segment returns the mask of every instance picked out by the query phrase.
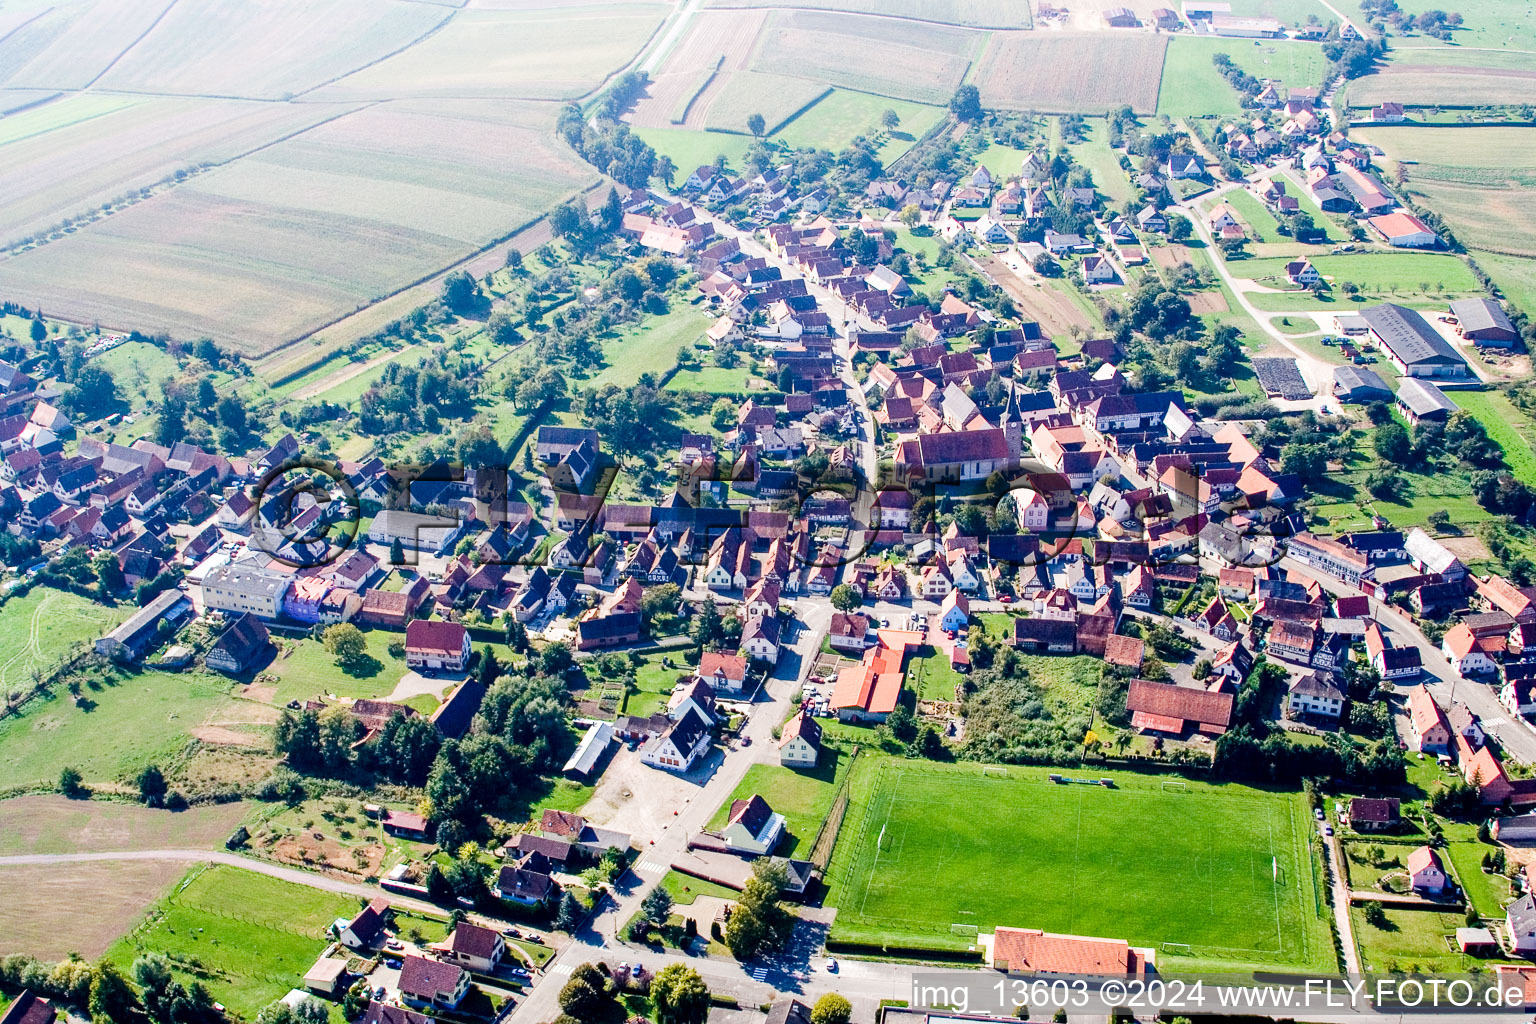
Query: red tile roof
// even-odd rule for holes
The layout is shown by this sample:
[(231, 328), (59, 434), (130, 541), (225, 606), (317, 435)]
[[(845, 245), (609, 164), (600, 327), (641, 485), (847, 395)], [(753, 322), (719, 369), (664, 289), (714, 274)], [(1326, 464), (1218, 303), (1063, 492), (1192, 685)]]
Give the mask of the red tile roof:
[(997, 927), (994, 937), (992, 951), (993, 965), (1014, 972), (1032, 972), (1086, 974), (1139, 974), (1148, 971), (1148, 961), (1123, 940), (1117, 940), (1047, 933), (1040, 930)]
[(462, 652), (467, 630), (461, 623), (416, 619), (407, 624), (406, 637), (406, 650), (410, 650), (459, 656)]
[(1153, 716), (1196, 723), (1201, 731), (1220, 733), (1225, 731), (1231, 720), (1234, 697), (1230, 694), (1139, 679), (1132, 679), (1127, 696), (1127, 708), (1134, 714), (1140, 712)]

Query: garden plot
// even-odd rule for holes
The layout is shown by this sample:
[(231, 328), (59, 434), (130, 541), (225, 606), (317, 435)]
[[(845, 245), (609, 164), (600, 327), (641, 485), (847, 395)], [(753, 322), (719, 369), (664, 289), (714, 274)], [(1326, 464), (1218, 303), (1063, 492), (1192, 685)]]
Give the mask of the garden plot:
[(1260, 385), (1269, 397), (1277, 397), (1287, 400), (1305, 401), (1312, 398), (1313, 394), (1300, 373), (1295, 358), (1253, 358), (1252, 364)]

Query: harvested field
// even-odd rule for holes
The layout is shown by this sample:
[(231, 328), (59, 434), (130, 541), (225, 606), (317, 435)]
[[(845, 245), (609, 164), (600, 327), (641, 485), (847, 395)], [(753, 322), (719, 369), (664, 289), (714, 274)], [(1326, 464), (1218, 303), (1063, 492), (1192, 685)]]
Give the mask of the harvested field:
[(71, 800), (59, 795), (31, 795), (0, 801), (0, 856), (151, 850), (169, 848), (199, 848), (220, 846), (249, 809), (238, 803), (195, 806), (179, 812), (150, 809), (137, 803)]
[[(0, 244), (8, 246), (27, 236), (43, 234), (66, 218), (98, 213), (101, 205), (136, 198), (140, 190), (165, 181), (174, 174), (204, 164), (220, 164), (355, 108), (349, 105), (299, 105), (201, 99), (164, 99), (80, 94), (59, 99), (6, 118), (0, 126), (0, 193), (8, 197), (0, 207)], [(111, 161), (96, 158), (103, 151), (113, 153)]]
[(361, 110), (171, 189), (57, 241), (0, 262), (0, 288), (9, 298), (113, 326), (125, 324), (184, 337), (206, 335), (251, 352), (263, 352), (429, 276), (521, 225), (592, 180), (592, 171), (550, 133), (552, 108), (465, 101), (393, 104)]
[[(899, 19), (909, 19), (961, 26), (988, 28), (1030, 28), (1032, 24), (1029, 5), (1005, 0), (792, 0), (775, 6), (872, 14)], [(762, 0), (706, 0), (709, 6), (721, 8), (752, 8), (763, 6)]]
[(72, 950), (91, 960), (101, 955), (118, 937), (136, 924), (144, 912), (185, 872), (185, 863), (171, 861), (132, 861), (10, 866), (0, 867), (0, 886), (8, 895), (0, 905), (0, 954), (24, 953), (46, 960), (61, 959)]
[(315, 97), (384, 99), (409, 97), (573, 99), (600, 85), (609, 74), (628, 63), (654, 33), (668, 9), (660, 4), (630, 3), (621, 5), (564, 6), (550, 9), (491, 10), (474, 8), (458, 11), (445, 27), (402, 52), (316, 91)]
[(1224, 295), (1221, 291), (1198, 292), (1186, 296), (1191, 310), (1194, 314), (1221, 313), (1229, 311), (1229, 306)]
[(43, 8), (40, 16), (28, 19), (41, 7), (24, 7), (8, 17), (20, 16), (21, 22), (10, 35), (0, 23), (0, 84), (11, 88), (65, 90), (81, 89), (91, 84), (171, 6), (171, 0), (89, 0)]
[(700, 96), (690, 114), (690, 120), (711, 128), (747, 133), (747, 120), (754, 113), (762, 114), (770, 132), (809, 106), (832, 92), (827, 85), (806, 79), (749, 70), (718, 78)]
[[(652, 75), (646, 94), (636, 105), (628, 120), (639, 126), (662, 127), (680, 125), (697, 128), (705, 127), (704, 109), (718, 96), (735, 74), (746, 70), (767, 14), (763, 11), (704, 11), (694, 16), (686, 36), (673, 48), (656, 74)], [(747, 111), (740, 116), (741, 124), (720, 125), (744, 131)], [(765, 91), (759, 102), (777, 103), (772, 91)], [(764, 109), (763, 115), (771, 126), (777, 121)]]
[(766, 26), (752, 64), (754, 70), (779, 74), (792, 67), (801, 78), (851, 89), (936, 104), (946, 104), (962, 80), (986, 36), (981, 33), (914, 22), (829, 13), (777, 11)]
[(1536, 71), (1528, 69), (1478, 69), (1444, 65), (1402, 66), (1388, 64), (1376, 73), (1350, 83), (1348, 98), (1350, 107), (1366, 108), (1390, 100), (1413, 106), (1436, 107), (1452, 98), (1456, 107), (1536, 103)]
[(136, 92), (282, 99), (311, 89), (366, 66), (407, 46), (456, 15), (448, 9), (428, 4), (366, 0), (307, 0), (302, 4), (253, 4), (236, 0), (203, 0), (195, 4), (179, 3), (100, 80), (101, 87)]
[(1192, 263), (1189, 249), (1181, 243), (1151, 247), (1148, 251), (1149, 256), (1160, 267), (1166, 269), (1172, 269), (1182, 264)]
[[(1122, 35), (1105, 33), (995, 33), (974, 75), (984, 105), (1053, 113), (1098, 113), (1128, 102), (1137, 113), (1150, 113), (1156, 108), (1167, 36), (1139, 33)], [(1104, 73), (1106, 66), (1116, 69), (1112, 76)]]

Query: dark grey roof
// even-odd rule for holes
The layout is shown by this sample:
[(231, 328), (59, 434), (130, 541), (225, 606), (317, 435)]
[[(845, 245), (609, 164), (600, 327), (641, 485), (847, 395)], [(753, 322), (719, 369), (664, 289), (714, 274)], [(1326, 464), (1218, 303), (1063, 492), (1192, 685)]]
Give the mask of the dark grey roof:
[(1412, 377), (1405, 377), (1400, 381), (1397, 399), (1416, 416), (1422, 417), (1439, 412), (1449, 413), (1456, 411), (1458, 407), (1437, 386)]
[(1291, 693), (1317, 698), (1343, 700), (1345, 692), (1330, 672), (1317, 671), (1296, 681), (1290, 688)]
[(683, 717), (676, 721), (668, 732), (669, 737), (678, 751), (683, 752), (691, 751), (702, 736), (707, 735), (709, 731), (709, 726), (695, 708), (690, 707)]
[(1360, 314), (1372, 330), (1392, 352), (1406, 365), (1430, 362), (1446, 363), (1461, 363), (1461, 358), (1444, 338), (1430, 326), (1418, 312), (1393, 303), (1385, 303), (1363, 310)]
[(1365, 389), (1379, 391), (1389, 395), (1392, 391), (1381, 376), (1369, 368), (1350, 366), (1335, 367), (1333, 372), (1335, 385), (1347, 392), (1353, 392)]
[(1450, 304), (1450, 311), (1458, 320), (1463, 332), (1478, 330), (1500, 329), (1514, 333), (1515, 327), (1501, 306), (1496, 302), (1487, 298), (1474, 298), (1455, 301)]
[(1507, 909), (1508, 920), (1515, 932), (1528, 932), (1536, 930), (1536, 897), (1528, 893), (1509, 905)]

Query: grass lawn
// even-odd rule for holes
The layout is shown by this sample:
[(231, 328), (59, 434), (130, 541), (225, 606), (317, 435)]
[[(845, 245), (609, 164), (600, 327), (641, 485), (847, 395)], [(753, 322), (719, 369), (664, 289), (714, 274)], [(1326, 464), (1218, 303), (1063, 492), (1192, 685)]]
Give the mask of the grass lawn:
[[(879, 142), (877, 156), (883, 165), (888, 165), (903, 154), (944, 116), (944, 108), (844, 89), (834, 89), (831, 93), (782, 127), (771, 137), (797, 148), (816, 147), (839, 153), (857, 136), (862, 135)], [(881, 117), (885, 110), (894, 110), (900, 119), (896, 128), (889, 132), (881, 125)]]
[(369, 661), (354, 669), (342, 669), (322, 642), (306, 638), (282, 643), (283, 648), (260, 673), (277, 677), (277, 691), (272, 701), (281, 706), (291, 700), (313, 698), (321, 692), (349, 698), (369, 698), (382, 696), (392, 692), (407, 670), (405, 661), (391, 656), (387, 648), (393, 639), (403, 639), (403, 634), (380, 630), (364, 630)]
[(680, 391), (696, 391), (719, 394), (746, 395), (748, 390), (747, 385), (749, 370), (746, 364), (731, 368), (708, 366), (680, 371), (668, 382), (667, 390)]
[(1378, 928), (1367, 923), (1360, 907), (1351, 907), (1350, 915), (1362, 962), (1366, 970), (1383, 971), (1391, 969), (1394, 964), (1403, 970), (1450, 971), (1462, 969), (1475, 960), (1458, 953), (1447, 941), (1464, 922), (1460, 915), (1436, 911), (1389, 907), (1385, 909), (1386, 928)]
[(163, 349), (147, 342), (129, 342), (117, 346), (93, 359), (92, 364), (108, 371), (113, 376), (118, 392), (136, 411), (141, 410), (152, 400), (158, 400), (162, 392), (161, 384), (165, 379), (176, 377), (181, 371), (176, 359)]
[(62, 768), (73, 765), (82, 773), (86, 784), (128, 780), (148, 763), (166, 764), (190, 739), (190, 731), (204, 724), (216, 711), (234, 706), (229, 682), (222, 677), (200, 672), (128, 674), (115, 670), (83, 687), (79, 704), (61, 688), (56, 696), (29, 701), (23, 713), (0, 721), (0, 776), (7, 786), (54, 785)]
[(1089, 715), (1097, 693), (1102, 666), (1101, 660), (1088, 656), (1066, 657), (1043, 655), (1022, 655), (1023, 662), (1032, 680), (1045, 688), (1044, 701), (1056, 716), (1075, 715)]
[(1479, 842), (1476, 837), (1476, 825), (1446, 821), (1443, 826), (1447, 844), (1441, 855), (1449, 859), (1459, 881), (1478, 913), (1487, 918), (1502, 917), (1504, 907), (1513, 896), (1509, 882), (1505, 877), (1483, 872), (1481, 865), (1482, 856), (1496, 848), (1492, 845)]
[(920, 650), (927, 652), (911, 659), (909, 666), (909, 676), (920, 700), (937, 701), (955, 701), (955, 688), (964, 678), (951, 665), (949, 657), (939, 648), (925, 647)]
[(851, 762), (836, 745), (825, 744), (816, 768), (808, 770), (769, 764), (753, 764), (730, 798), (720, 807), (707, 827), (715, 831), (727, 825), (731, 803), (738, 799), (748, 799), (755, 794), (762, 796), (773, 810), (784, 815), (789, 835), (774, 852), (782, 857), (807, 856), (821, 824), (828, 816), (838, 785)]
[(162, 953), (176, 963), (195, 965), (214, 998), (247, 1019), (291, 989), (302, 985), (302, 978), (326, 944), (325, 930), (336, 917), (351, 916), (360, 907), (357, 899), (274, 879), (229, 865), (194, 868), (188, 879), (151, 911), (147, 924), (119, 940), (108, 951), (107, 958), (127, 970), (138, 955), (145, 952)]
[(742, 160), (752, 143), (750, 136), (683, 128), (644, 128), (634, 128), (634, 133), (654, 148), (658, 155), (670, 156), (679, 172), (675, 184), (679, 186), (696, 167), (712, 163), (718, 155), (724, 154), (732, 167), (739, 169)]
[(1532, 448), (1536, 430), (1529, 419), (1509, 401), (1504, 394), (1497, 392), (1467, 392), (1453, 391), (1448, 393), (1456, 404), (1473, 415), (1483, 424), (1489, 435), (1503, 449), (1506, 462), (1512, 474), (1524, 484), (1536, 486), (1536, 448)]
[[(1397, 298), (1427, 293), (1468, 293), (1480, 290), (1470, 268), (1458, 257), (1446, 254), (1418, 253), (1367, 252), (1351, 254), (1318, 256), (1310, 259), (1314, 266), (1336, 286), (1347, 280), (1359, 285), (1363, 292), (1390, 298), (1394, 287), (1398, 289)], [(1269, 279), (1283, 280), (1287, 257), (1251, 258), (1228, 261), (1228, 269), (1237, 277), (1258, 281)], [(1339, 295), (1340, 302), (1348, 301), (1346, 296)]]
[(703, 316), (698, 309), (674, 295), (668, 312), (659, 316), (645, 318), (641, 323), (624, 327), (617, 335), (603, 338), (604, 367), (582, 386), (597, 388), (610, 384), (632, 387), (643, 373), (649, 373), (657, 379), (675, 366), (678, 352), (684, 347), (700, 340), (712, 321)]
[(1174, 117), (1195, 115), (1236, 116), (1241, 113), (1237, 93), (1217, 72), (1211, 60), (1215, 53), (1226, 53), (1241, 68), (1256, 77), (1277, 79), (1289, 86), (1320, 86), (1327, 66), (1318, 43), (1300, 41), (1199, 37), (1180, 34), (1171, 38), (1167, 47), (1156, 112)]
[[(636, 672), (635, 690), (630, 691), (624, 705), (624, 713), (629, 715), (644, 716), (663, 710), (680, 676), (688, 674), (691, 669), (682, 661), (681, 652), (675, 652), (646, 654)], [(664, 664), (664, 660), (671, 660), (671, 668)]]
[(1110, 205), (1117, 207), (1133, 197), (1134, 191), (1129, 179), (1119, 163), (1118, 154), (1109, 146), (1109, 132), (1107, 124), (1102, 118), (1086, 119), (1088, 134), (1084, 142), (1071, 145), (1069, 149), (1075, 161), (1092, 173), (1096, 190), (1108, 199)]
[(733, 901), (740, 895), (738, 891), (725, 886), (673, 870), (668, 872), (662, 879), (661, 884), (672, 896), (675, 904), (682, 905), (692, 904), (699, 896), (714, 896)]
[(1008, 766), (1005, 778), (987, 774), (985, 768), (890, 759), (861, 764), (830, 871), (828, 905), (839, 907), (833, 938), (911, 942), (960, 950), (974, 942), (974, 930), (1010, 925), (1071, 934), (1114, 936), (1138, 945), (1187, 944), (1192, 958), (1179, 966), (1259, 964), (1330, 967), (1334, 957), (1308, 841), (1311, 821), (1299, 795), (1272, 793), (1241, 786), (1187, 782), (1178, 790), (1164, 788), (1168, 777), (1115, 773), (1115, 788), (1050, 784), (1046, 769)]
[[(994, 178), (1004, 181), (1019, 176), (1023, 161), (1033, 150), (991, 143), (976, 156), (976, 163), (987, 168)], [(968, 176), (970, 168), (965, 171)]]
[(135, 609), (131, 602), (109, 607), (74, 594), (45, 587), (34, 587), (24, 596), (9, 598), (0, 608), (0, 695), (30, 688), (33, 674), (53, 669), (77, 644), (90, 644), (128, 617)]
[(1536, 260), (1521, 257), (1481, 251), (1475, 251), (1472, 256), (1499, 288), (1508, 300), (1528, 314), (1536, 313)]
[(1311, 509), (1314, 514), (1328, 520), (1331, 532), (1370, 528), (1370, 511), (1373, 507), (1393, 524), (1394, 530), (1426, 525), (1429, 515), (1443, 508), (1458, 525), (1468, 527), (1495, 518), (1474, 501), (1466, 472), (1455, 469), (1432, 468), (1426, 472), (1399, 470), (1408, 485), (1408, 493), (1402, 503), (1374, 500), (1365, 489), (1365, 480), (1377, 461), (1366, 431), (1358, 431), (1356, 435), (1356, 455), (1343, 473), (1334, 474), (1324, 483), (1314, 489), (1323, 499)]
[(1250, 192), (1245, 189), (1236, 189), (1226, 194), (1223, 198), (1245, 222), (1258, 241), (1265, 243), (1278, 243), (1291, 240), (1286, 236), (1279, 234), (1279, 223), (1271, 212)]

